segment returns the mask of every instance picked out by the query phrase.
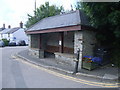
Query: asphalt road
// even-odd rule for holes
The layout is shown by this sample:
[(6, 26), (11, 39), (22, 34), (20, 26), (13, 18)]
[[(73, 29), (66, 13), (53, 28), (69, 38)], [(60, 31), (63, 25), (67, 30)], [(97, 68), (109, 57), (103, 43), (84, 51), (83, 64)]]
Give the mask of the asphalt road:
[(68, 77), (51, 71), (49, 70), (44, 69), (28, 63), (20, 60), (13, 57), (14, 55), (15, 54), (20, 51), (23, 50), (27, 49), (29, 47), (24, 47), (24, 46), (22, 47), (8, 47), (0, 48), (0, 63), (2, 67), (0, 67), (2, 74), (0, 81), (0, 85), (2, 82), (2, 86), (0, 86), (1, 89), (1, 87), (4, 88), (101, 88), (100, 86), (96, 86), (88, 84), (83, 83), (79, 81), (79, 82), (73, 78)]

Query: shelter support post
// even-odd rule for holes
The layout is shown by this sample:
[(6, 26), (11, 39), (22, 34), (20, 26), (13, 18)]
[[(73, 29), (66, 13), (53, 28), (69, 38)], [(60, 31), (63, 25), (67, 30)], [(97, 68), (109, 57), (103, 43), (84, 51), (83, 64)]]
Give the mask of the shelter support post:
[(41, 34), (39, 34), (39, 38), (38, 43), (39, 41), (38, 45), (39, 43), (39, 49), (41, 49), (41, 37), (42, 39)]
[(39, 58), (44, 58), (44, 51), (42, 49), (42, 43), (41, 38), (42, 40), (41, 34), (39, 34), (38, 39), (39, 52)]
[(62, 53), (64, 52), (64, 32), (60, 32), (59, 43), (59, 52)]

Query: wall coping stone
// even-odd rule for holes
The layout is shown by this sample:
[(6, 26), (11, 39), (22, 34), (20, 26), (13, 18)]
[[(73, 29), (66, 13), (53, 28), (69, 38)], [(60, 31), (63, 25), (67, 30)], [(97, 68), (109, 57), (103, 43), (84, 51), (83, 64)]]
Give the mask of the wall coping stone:
[(76, 55), (74, 54), (62, 53), (56, 52), (53, 54), (63, 56), (69, 58), (76, 58)]

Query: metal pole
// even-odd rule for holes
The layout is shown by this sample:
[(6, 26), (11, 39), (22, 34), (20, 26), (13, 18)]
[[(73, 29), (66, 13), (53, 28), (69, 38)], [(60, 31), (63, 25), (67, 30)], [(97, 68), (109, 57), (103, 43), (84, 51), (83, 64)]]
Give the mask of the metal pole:
[(78, 47), (77, 54), (77, 59), (74, 72), (75, 73), (79, 72), (78, 71), (79, 60), (79, 56), (80, 50)]
[(35, 1), (35, 18), (36, 16), (36, 0)]

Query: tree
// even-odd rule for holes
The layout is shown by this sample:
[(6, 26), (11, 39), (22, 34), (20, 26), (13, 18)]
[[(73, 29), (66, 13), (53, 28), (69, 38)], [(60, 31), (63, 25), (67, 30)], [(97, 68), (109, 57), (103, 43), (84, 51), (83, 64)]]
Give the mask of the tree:
[(119, 48), (120, 44), (120, 2), (111, 2), (107, 3), (99, 2), (100, 3), (96, 2), (97, 3), (93, 2), (86, 2), (80, 3), (81, 2), (77, 3), (77, 5), (76, 9), (81, 9), (85, 11), (85, 12), (88, 16), (89, 17), (91, 26), (92, 26), (97, 29), (97, 33), (96, 38), (97, 36), (98, 41), (100, 41), (102, 46), (112, 46), (113, 48), (112, 52), (112, 56), (113, 60), (114, 60), (118, 63), (119, 62), (120, 64), (120, 52), (119, 54), (120, 50), (120, 46)]
[(25, 25), (26, 27), (27, 28), (28, 28), (37, 22), (44, 18), (52, 16), (59, 14), (63, 11), (64, 11), (64, 10), (62, 6), (58, 7), (55, 5), (51, 5), (50, 7), (49, 2), (45, 2), (45, 4), (40, 6), (40, 7), (35, 10), (37, 11), (34, 11), (35, 15), (33, 16), (28, 14), (28, 20)]

